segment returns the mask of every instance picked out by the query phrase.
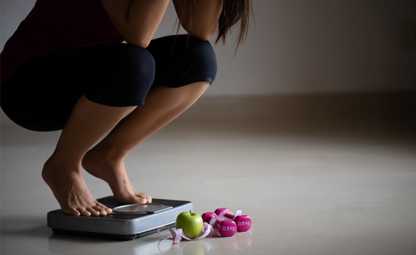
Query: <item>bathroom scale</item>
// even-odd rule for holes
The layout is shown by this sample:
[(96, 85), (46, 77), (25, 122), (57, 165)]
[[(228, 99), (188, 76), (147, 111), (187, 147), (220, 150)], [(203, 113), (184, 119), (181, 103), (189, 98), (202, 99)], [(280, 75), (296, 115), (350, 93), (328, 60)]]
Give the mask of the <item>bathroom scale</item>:
[(61, 209), (51, 211), (47, 213), (47, 225), (53, 230), (54, 234), (64, 234), (87, 235), (120, 240), (130, 240), (154, 233), (156, 232), (175, 227), (177, 215), (184, 211), (192, 210), (192, 203), (189, 201), (164, 199), (152, 198), (152, 203), (143, 205), (139, 204), (129, 204), (121, 203), (111, 196), (107, 196), (97, 200), (113, 210), (112, 214), (105, 216), (74, 216), (65, 214)]

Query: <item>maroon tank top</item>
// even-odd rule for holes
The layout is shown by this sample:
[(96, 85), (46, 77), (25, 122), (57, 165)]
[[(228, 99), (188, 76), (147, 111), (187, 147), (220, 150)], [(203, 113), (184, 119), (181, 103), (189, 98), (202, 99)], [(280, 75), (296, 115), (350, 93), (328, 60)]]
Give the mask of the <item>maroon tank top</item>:
[(15, 32), (7, 41), (0, 55), (0, 78), (1, 82), (8, 80), (13, 75), (20, 65), (24, 64), (34, 57), (44, 55), (53, 50), (78, 47), (91, 46), (99, 43), (112, 42), (120, 42), (124, 40), (113, 24), (102, 5), (100, 0), (72, 0), (68, 1), (46, 0), (37, 0), (34, 6), (26, 17), (19, 25)]

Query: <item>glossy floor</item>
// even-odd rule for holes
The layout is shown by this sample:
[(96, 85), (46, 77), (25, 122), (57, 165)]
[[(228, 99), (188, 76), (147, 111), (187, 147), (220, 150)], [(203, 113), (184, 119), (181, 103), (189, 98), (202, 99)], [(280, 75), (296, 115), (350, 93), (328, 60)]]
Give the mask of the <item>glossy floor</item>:
[[(206, 99), (133, 151), (127, 159), (129, 171), (137, 190), (148, 192), (155, 197), (192, 200), (197, 213), (221, 207), (240, 209), (252, 216), (254, 223), (253, 230), (228, 238), (214, 238), (181, 243), (173, 246), (169, 240), (160, 241), (170, 235), (167, 231), (131, 241), (121, 242), (82, 237), (53, 235), (45, 224), (46, 212), (57, 207), (55, 200), (40, 178), (40, 167), (51, 152), (59, 133), (37, 133), (18, 128), (10, 124), (2, 127), (1, 168), (1, 255), (28, 254), (176, 254), (180, 255), (235, 254), (318, 254), (416, 254), (416, 143), (408, 128), (361, 114), (354, 118), (347, 114), (334, 119), (332, 115), (311, 114), (308, 106), (309, 121), (305, 124), (291, 115), (281, 114), (285, 109), (265, 109), (265, 101), (247, 103), (245, 108), (243, 99), (237, 102)], [(88, 184), (96, 197), (108, 195), (110, 189), (99, 180), (86, 175)], [(300, 109), (292, 105), (285, 110)]]

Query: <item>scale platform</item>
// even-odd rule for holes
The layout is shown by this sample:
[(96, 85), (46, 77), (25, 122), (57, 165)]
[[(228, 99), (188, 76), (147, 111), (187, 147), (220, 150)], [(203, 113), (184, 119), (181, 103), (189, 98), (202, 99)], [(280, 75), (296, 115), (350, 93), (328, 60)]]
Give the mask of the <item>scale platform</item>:
[(47, 217), (47, 225), (52, 229), (54, 233), (61, 234), (66, 234), (89, 235), (120, 240), (130, 240), (154, 233), (163, 230), (175, 227), (176, 219), (177, 215), (182, 212), (192, 210), (192, 203), (187, 201), (152, 198), (152, 203), (145, 205), (133, 204), (127, 205), (119, 202), (111, 196), (98, 199), (98, 201), (113, 209), (113, 214), (105, 216), (73, 216), (65, 214), (61, 209), (48, 212)]

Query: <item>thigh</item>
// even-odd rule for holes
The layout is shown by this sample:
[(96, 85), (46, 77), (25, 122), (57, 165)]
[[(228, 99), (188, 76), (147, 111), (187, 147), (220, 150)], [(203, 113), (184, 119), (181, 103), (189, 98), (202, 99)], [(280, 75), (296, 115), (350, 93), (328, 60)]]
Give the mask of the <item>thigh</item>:
[(188, 34), (176, 34), (162, 37), (152, 40), (147, 49), (151, 52), (155, 59), (156, 67), (154, 86), (160, 86), (177, 87), (189, 84), (198, 81), (207, 81), (211, 84), (216, 74), (216, 60), (215, 53), (211, 44), (207, 41), (201, 40)]
[(73, 104), (74, 104), (79, 96), (78, 88), (69, 86), (70, 83), (68, 77), (60, 76), (57, 60), (50, 57), (37, 57), (20, 67), (13, 77), (2, 86), (2, 107), (7, 116), (18, 125), (31, 130), (40, 131), (47, 131), (56, 130), (62, 128)]
[(61, 49), (58, 51), (53, 51), (45, 56), (36, 57), (20, 67), (15, 74), (9, 81), (2, 85), (2, 107), (4, 111), (9, 118), (19, 125), (28, 129), (38, 131), (49, 131), (62, 129), (70, 115), (73, 107), (86, 90), (98, 84), (99, 72), (106, 72), (102, 54), (105, 46), (97, 46), (95, 47), (83, 48)]

